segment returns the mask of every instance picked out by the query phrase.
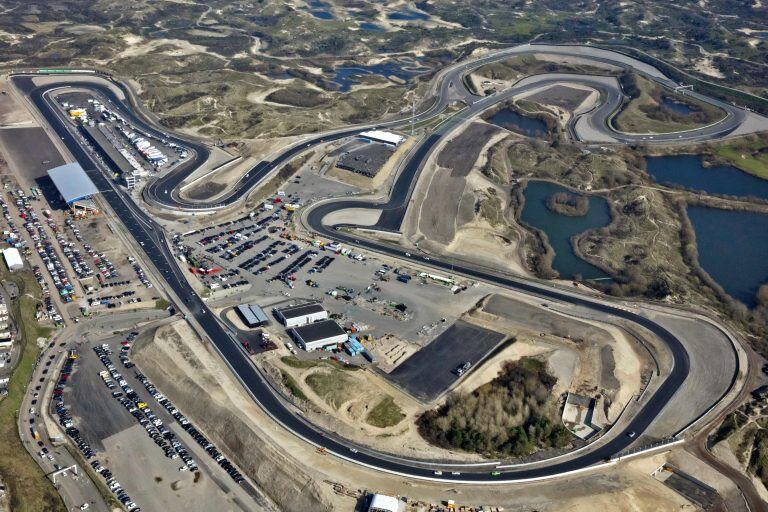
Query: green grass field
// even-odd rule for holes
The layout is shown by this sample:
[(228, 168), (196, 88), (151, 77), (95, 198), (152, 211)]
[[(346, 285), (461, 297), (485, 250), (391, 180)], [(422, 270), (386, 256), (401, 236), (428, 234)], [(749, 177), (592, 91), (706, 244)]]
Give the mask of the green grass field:
[(18, 435), (17, 423), (20, 405), (33, 372), (36, 359), (40, 351), (36, 343), (39, 337), (49, 338), (53, 330), (40, 327), (35, 317), (36, 307), (39, 301), (40, 289), (32, 274), (28, 272), (10, 274), (3, 270), (0, 274), (0, 279), (15, 282), (19, 289), (20, 298), (11, 305), (11, 313), (19, 326), (22, 337), (21, 359), (12, 375), (8, 388), (8, 394), (0, 403), (0, 472), (10, 494), (10, 510), (21, 512), (60, 511), (66, 510), (58, 494), (37, 464), (25, 449)]
[(383, 428), (394, 426), (401, 422), (406, 416), (391, 396), (386, 396), (369, 412), (366, 418), (367, 423), (376, 427)]
[(349, 397), (351, 383), (349, 378), (339, 371), (334, 371), (330, 373), (315, 373), (308, 376), (305, 381), (316, 394), (321, 397), (330, 405), (338, 410)]
[(292, 395), (297, 398), (301, 400), (308, 400), (307, 396), (304, 393), (300, 388), (296, 382), (287, 372), (281, 371), (283, 383)]
[(766, 147), (766, 143), (761, 140), (747, 142), (745, 141), (737, 141), (730, 144), (721, 146), (715, 149), (714, 153), (716, 157), (748, 173), (764, 179), (768, 179), (768, 152), (759, 151)]

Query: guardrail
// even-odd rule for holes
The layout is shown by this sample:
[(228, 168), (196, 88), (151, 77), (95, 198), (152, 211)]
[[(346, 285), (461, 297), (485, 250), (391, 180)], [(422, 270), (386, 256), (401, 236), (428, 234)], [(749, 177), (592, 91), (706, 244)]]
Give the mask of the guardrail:
[(683, 439), (676, 438), (668, 438), (654, 443), (623, 451), (616, 454), (610, 458), (610, 462), (619, 462), (628, 458), (636, 457), (647, 453), (659, 450), (663, 448), (674, 446), (683, 443)]

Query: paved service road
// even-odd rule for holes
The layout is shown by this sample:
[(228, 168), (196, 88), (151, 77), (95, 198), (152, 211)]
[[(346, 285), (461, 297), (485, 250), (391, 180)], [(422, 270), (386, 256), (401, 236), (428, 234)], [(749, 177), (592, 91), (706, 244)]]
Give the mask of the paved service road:
[[(366, 449), (353, 450), (349, 443), (331, 433), (322, 432), (299, 416), (277, 396), (249, 359), (240, 345), (194, 292), (176, 264), (160, 227), (102, 172), (100, 165), (82, 144), (79, 135), (54, 107), (49, 94), (55, 85), (36, 87), (28, 76), (16, 76), (13, 83), (25, 92), (91, 177), (131, 234), (139, 243), (184, 308), (192, 315), (250, 394), (268, 414), (294, 434), (332, 454), (371, 468), (415, 478), (457, 482), (515, 482), (554, 477), (598, 464), (628, 448), (652, 423), (689, 374), (689, 356), (681, 342), (666, 329), (648, 318), (598, 299), (564, 291), (539, 282), (502, 276), (474, 268), (408, 254), (399, 248), (372, 241), (361, 240), (322, 223), (325, 214), (348, 206), (351, 202), (324, 203), (308, 212), (306, 219), (310, 227), (323, 236), (392, 256), (456, 273), (549, 300), (582, 306), (606, 317), (620, 318), (649, 330), (665, 344), (674, 360), (671, 372), (616, 436), (594, 449), (581, 453), (573, 458), (535, 467), (507, 467), (497, 477), (463, 466), (460, 473), (435, 475), (435, 469), (429, 463), (398, 458)], [(383, 218), (391, 227), (398, 226), (423, 162), (440, 139), (450, 130), (450, 123), (460, 123), (463, 115), (440, 126), (416, 149), (396, 181)], [(233, 203), (243, 197), (274, 169), (312, 146), (359, 133), (359, 128), (322, 135), (289, 148), (269, 162), (261, 162), (240, 181), (231, 195), (217, 204), (203, 207), (219, 207)], [(155, 182), (148, 194), (155, 203), (184, 209), (198, 207), (179, 202), (176, 189), (191, 171), (203, 162), (204, 147), (195, 147), (195, 157), (184, 167)], [(446, 90), (455, 88), (468, 66), (457, 64), (444, 73), (438, 100), (423, 116), (427, 118), (443, 110), (447, 97)], [(468, 98), (470, 115), (492, 105), (511, 93), (506, 91), (497, 95), (484, 98)], [(699, 132), (702, 137), (722, 137), (722, 130), (739, 118), (737, 111), (722, 126)], [(509, 51), (495, 53), (484, 60), (504, 58), (515, 51), (530, 52), (532, 47), (518, 47)], [(97, 91), (115, 103), (116, 99), (106, 87)], [(712, 397), (713, 405), (721, 401), (722, 397)], [(129, 115), (128, 107), (120, 105), (120, 110)], [(382, 207), (363, 203), (363, 207)], [(95, 88), (92, 83), (80, 85)], [(392, 121), (390, 127), (403, 121)]]

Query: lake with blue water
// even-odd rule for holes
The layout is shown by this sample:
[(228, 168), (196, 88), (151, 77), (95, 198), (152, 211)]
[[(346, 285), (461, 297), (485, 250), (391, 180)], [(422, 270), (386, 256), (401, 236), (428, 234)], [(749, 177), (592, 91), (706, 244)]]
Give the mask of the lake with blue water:
[(672, 156), (650, 157), (646, 158), (647, 171), (658, 183), (678, 185), (693, 190), (703, 191), (712, 194), (719, 194), (745, 197), (752, 196), (768, 199), (768, 180), (764, 180), (748, 174), (732, 166), (726, 165), (718, 165), (710, 167), (703, 167), (701, 156), (695, 155), (676, 155)]
[(547, 207), (547, 201), (554, 194), (560, 192), (574, 193), (568, 189), (553, 183), (541, 181), (529, 181), (524, 191), (525, 203), (520, 219), (526, 223), (541, 230), (546, 234), (555, 253), (553, 268), (558, 271), (562, 279), (572, 279), (576, 274), (580, 274), (583, 279), (591, 279), (608, 277), (606, 273), (576, 255), (571, 244), (571, 237), (584, 232), (588, 230), (608, 225), (611, 220), (610, 211), (606, 200), (600, 197), (594, 196), (589, 197), (589, 210), (584, 216), (574, 217), (559, 214), (552, 211)]
[(688, 206), (687, 213), (695, 231), (700, 264), (704, 270), (734, 298), (751, 307), (755, 305), (755, 295), (759, 287), (768, 281), (768, 215), (749, 212), (723, 210), (701, 206)]

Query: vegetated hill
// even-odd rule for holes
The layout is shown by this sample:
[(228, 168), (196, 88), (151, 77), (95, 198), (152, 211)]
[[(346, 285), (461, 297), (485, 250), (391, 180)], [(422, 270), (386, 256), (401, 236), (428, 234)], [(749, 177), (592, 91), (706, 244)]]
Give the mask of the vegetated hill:
[(589, 209), (589, 199), (585, 196), (563, 192), (559, 192), (550, 196), (547, 202), (547, 208), (552, 211), (559, 214), (569, 216), (585, 216)]
[(305, 88), (300, 90), (283, 88), (275, 91), (266, 96), (266, 100), (271, 102), (300, 107), (316, 107), (325, 103), (325, 99), (321, 93)]
[(705, 125), (718, 121), (725, 116), (725, 112), (719, 108), (683, 94), (673, 94), (647, 79), (633, 73), (625, 73), (620, 78), (621, 85), (625, 93), (630, 99), (626, 101), (621, 110), (614, 119), (616, 128), (623, 131), (635, 133), (661, 133), (679, 130), (683, 130)]
[(468, 394), (450, 396), (443, 406), (424, 413), (418, 420), (419, 431), (425, 439), (443, 448), (458, 449), (485, 454), (494, 457), (509, 455), (524, 456), (543, 448), (561, 448), (568, 445), (572, 437), (569, 431), (562, 426), (556, 417), (557, 411), (552, 399), (552, 390), (557, 380), (547, 372), (545, 363), (531, 358), (524, 358), (517, 362), (509, 362), (495, 379)]

